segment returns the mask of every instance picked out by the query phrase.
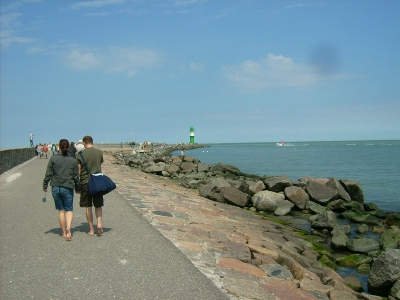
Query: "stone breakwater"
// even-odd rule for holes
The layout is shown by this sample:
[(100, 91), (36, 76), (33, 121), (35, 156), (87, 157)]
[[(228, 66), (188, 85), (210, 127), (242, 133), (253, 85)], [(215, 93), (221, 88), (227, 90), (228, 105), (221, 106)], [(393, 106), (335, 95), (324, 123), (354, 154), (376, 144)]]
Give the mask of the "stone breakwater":
[[(267, 278), (274, 277), (293, 283), (297, 289), (312, 292), (316, 299), (381, 299), (362, 292), (362, 285), (356, 276), (351, 275), (343, 279), (334, 271), (338, 265), (355, 268), (361, 273), (370, 273), (368, 284), (370, 293), (399, 299), (400, 255), (398, 248), (400, 238), (399, 221), (399, 214), (382, 212), (372, 203), (365, 203), (361, 187), (358, 181), (332, 178), (327, 179), (304, 177), (297, 181), (291, 181), (284, 176), (261, 177), (243, 173), (234, 166), (222, 164), (208, 165), (188, 156), (170, 157), (172, 151), (178, 150), (179, 146), (174, 146), (154, 154), (143, 154), (128, 155), (120, 153), (115, 155), (116, 163), (138, 168), (143, 172), (159, 175), (169, 178), (184, 187), (198, 190), (200, 196), (224, 205), (229, 204), (236, 208), (243, 208), (241, 214), (249, 214), (245, 209), (258, 213), (262, 219), (293, 214), (302, 215), (300, 219), (308, 218), (312, 234), (275, 223), (273, 228), (258, 228), (257, 236), (245, 236), (240, 245), (234, 244), (239, 249), (246, 250), (247, 256), (232, 255), (232, 249), (225, 243), (219, 248), (222, 252), (253, 270), (262, 270)], [(351, 225), (339, 225), (338, 218), (358, 223), (356, 231), (360, 234), (356, 237), (349, 237)], [(368, 236), (373, 231), (381, 234), (379, 241)], [(347, 293), (347, 298), (339, 298), (337, 292)], [(237, 243), (232, 237), (225, 242)], [(325, 241), (329, 241), (329, 247), (322, 246)], [(311, 289), (307, 284), (319, 286)], [(261, 226), (252, 224), (251, 228)], [(266, 256), (260, 260), (260, 255)], [(226, 263), (231, 261), (221, 260)]]

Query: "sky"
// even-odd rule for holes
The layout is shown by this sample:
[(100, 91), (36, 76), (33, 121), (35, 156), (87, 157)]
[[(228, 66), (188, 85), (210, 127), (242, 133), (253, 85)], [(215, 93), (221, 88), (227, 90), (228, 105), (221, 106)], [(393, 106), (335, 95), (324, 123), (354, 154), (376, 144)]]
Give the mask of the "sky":
[(76, 142), (86, 135), (91, 135), (96, 143), (144, 142), (188, 143), (191, 125), (195, 130), (195, 143), (255, 142), (400, 139), (400, 0), (297, 0), (291, 1), (263, 0), (135, 0), (41, 1), (37, 0), (15, 1), (1, 0), (0, 56), (1, 122), (0, 148), (28, 147), (30, 134), (34, 133), (34, 143), (54, 143), (63, 138)]

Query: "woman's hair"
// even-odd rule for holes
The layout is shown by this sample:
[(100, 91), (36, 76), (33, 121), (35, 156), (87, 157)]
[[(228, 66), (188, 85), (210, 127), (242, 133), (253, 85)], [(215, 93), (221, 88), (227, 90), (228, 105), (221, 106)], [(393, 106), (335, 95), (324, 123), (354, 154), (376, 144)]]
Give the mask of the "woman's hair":
[(65, 139), (61, 139), (59, 142), (59, 146), (61, 151), (63, 155), (66, 155), (68, 153), (69, 147), (69, 141)]

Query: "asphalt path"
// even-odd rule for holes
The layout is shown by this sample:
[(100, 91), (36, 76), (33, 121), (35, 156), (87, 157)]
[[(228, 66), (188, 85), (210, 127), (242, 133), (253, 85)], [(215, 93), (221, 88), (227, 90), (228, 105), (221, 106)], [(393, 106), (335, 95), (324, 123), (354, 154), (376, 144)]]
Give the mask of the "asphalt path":
[(47, 202), (42, 202), (43, 193), (42, 186), (48, 159), (34, 158), (0, 175), (0, 271), (1, 275), (0, 298), (4, 300), (9, 299), (166, 299), (229, 299), (210, 279), (204, 275), (169, 241), (154, 228), (122, 197), (115, 191), (105, 196), (105, 206), (103, 210), (103, 235), (89, 236), (87, 222), (85, 216), (85, 209), (79, 207), (79, 195), (74, 194), (74, 218), (72, 226), (73, 240), (69, 242), (62, 238), (58, 220), (58, 212), (55, 208), (51, 192), (47, 192)]

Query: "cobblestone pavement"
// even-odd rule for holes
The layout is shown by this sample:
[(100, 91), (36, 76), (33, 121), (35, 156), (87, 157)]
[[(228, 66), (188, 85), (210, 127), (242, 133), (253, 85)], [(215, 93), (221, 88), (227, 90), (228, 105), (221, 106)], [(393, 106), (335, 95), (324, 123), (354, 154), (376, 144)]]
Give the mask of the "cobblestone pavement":
[(272, 234), (285, 230), (280, 225), (268, 220), (263, 219), (245, 210), (229, 205), (208, 200), (198, 195), (197, 191), (187, 189), (176, 184), (166, 178), (141, 172), (140, 170), (121, 165), (113, 164), (115, 158), (108, 156), (103, 167), (104, 173), (110, 176), (117, 184), (117, 192), (142, 214), (155, 228), (167, 238), (188, 257), (197, 268), (233, 299), (305, 299), (309, 300), (318, 299), (312, 294), (299, 288), (294, 279), (288, 280), (268, 276), (266, 272), (250, 263), (252, 259), (249, 245), (254, 245), (252, 250), (260, 246), (257, 252), (265, 256), (273, 256), (274, 252), (261, 247), (262, 243), (262, 232), (268, 231)]

